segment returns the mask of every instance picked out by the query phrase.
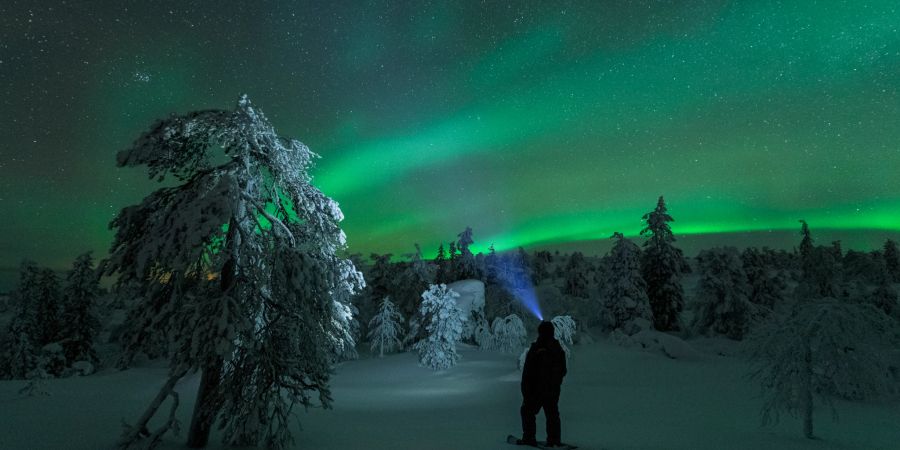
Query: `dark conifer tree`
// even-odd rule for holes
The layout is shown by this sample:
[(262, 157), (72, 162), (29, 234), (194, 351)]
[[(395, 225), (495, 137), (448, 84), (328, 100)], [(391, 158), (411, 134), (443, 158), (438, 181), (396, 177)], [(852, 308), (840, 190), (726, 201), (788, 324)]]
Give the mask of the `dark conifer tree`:
[(84, 360), (96, 363), (98, 359), (93, 347), (95, 337), (100, 328), (100, 323), (94, 310), (96, 300), (99, 294), (99, 277), (93, 266), (93, 261), (90, 251), (77, 257), (71, 270), (67, 275), (64, 293), (64, 303), (62, 315), (62, 328), (61, 332), (62, 344), (68, 364), (78, 361)]
[(884, 244), (883, 249), (883, 256), (887, 272), (891, 282), (900, 282), (900, 253), (898, 250), (897, 243), (889, 238)]
[(617, 241), (604, 259), (607, 269), (603, 272), (605, 276), (601, 281), (600, 301), (601, 305), (599, 321), (604, 328), (611, 329), (621, 328), (629, 322), (639, 318), (645, 319), (652, 324), (652, 313), (646, 291), (646, 284), (641, 274), (641, 250), (637, 245), (624, 237), (621, 233), (615, 232), (611, 238)]
[(399, 275), (399, 280), (394, 289), (397, 309), (406, 317), (412, 317), (417, 313), (422, 293), (425, 292), (434, 281), (434, 268), (432, 264), (422, 258), (421, 250), (419, 244), (414, 244), (416, 249), (415, 253), (404, 255), (411, 259)]
[(395, 291), (396, 286), (395, 271), (395, 266), (390, 262), (393, 254), (389, 253), (383, 254), (372, 253), (369, 258), (374, 262), (366, 278), (366, 300), (357, 306), (361, 317), (361, 324), (367, 324), (374, 315), (377, 309), (385, 297), (397, 298)]
[(458, 239), (456, 246), (460, 254), (456, 260), (456, 265), (455, 276), (457, 280), (462, 279), (466, 279), (477, 278), (476, 269), (475, 258), (469, 247), (474, 243), (471, 227), (467, 227), (464, 231), (458, 234)]
[(494, 244), (491, 244), (489, 248), (487, 256), (485, 258), (485, 284), (493, 284), (497, 283), (498, 275), (498, 267), (499, 261), (495, 249)]
[(60, 291), (59, 280), (55, 273), (50, 268), (41, 268), (38, 279), (37, 299), (36, 297), (35, 325), (37, 332), (36, 341), (41, 346), (57, 341), (59, 339), (61, 330), (61, 295)]
[(647, 291), (654, 319), (654, 326), (658, 331), (679, 330), (679, 316), (684, 307), (683, 290), (680, 279), (682, 274), (690, 270), (681, 250), (674, 246), (675, 238), (669, 225), (674, 219), (668, 214), (663, 196), (659, 196), (656, 208), (643, 216), (646, 226), (640, 234), (648, 237), (644, 247), (642, 270), (647, 286)]
[(800, 233), (802, 237), (798, 250), (801, 261), (802, 264), (809, 259), (812, 253), (814, 245), (810, 230), (808, 225), (806, 221), (802, 219), (798, 221), (802, 224)]
[(832, 241), (831, 250), (835, 260), (840, 261), (843, 257), (844, 253), (843, 253), (841, 240)]
[(38, 341), (40, 330), (37, 326), (36, 317), (36, 300), (39, 294), (39, 287), (40, 269), (33, 263), (25, 260), (20, 267), (18, 285), (12, 294), (13, 304), (13, 316), (10, 322), (0, 350), (0, 378), (25, 379), (29, 373), (37, 367), (40, 346)]
[(552, 254), (547, 251), (537, 251), (531, 259), (533, 272), (534, 283), (539, 284), (551, 277), (549, 266), (552, 259)]
[[(842, 261), (843, 275), (846, 282), (860, 281), (869, 284), (876, 284), (880, 282), (878, 276), (880, 273), (880, 263), (871, 253), (853, 250), (852, 249), (847, 251)], [(887, 265), (887, 259), (883, 262)]]
[(458, 280), (459, 266), (457, 248), (455, 241), (450, 241), (449, 246), (447, 269), (445, 273), (445, 282), (450, 283)]
[(800, 281), (795, 292), (798, 299), (807, 300), (815, 300), (825, 298), (839, 298), (841, 293), (840, 269), (832, 249), (814, 245), (810, 230), (806, 221), (800, 219), (802, 239), (798, 250), (801, 270)]
[[(515, 257), (516, 262), (521, 272), (521, 276), (519, 278), (519, 282), (529, 284), (532, 286), (537, 283), (534, 280), (534, 271), (532, 266), (531, 259), (526, 251), (522, 247), (518, 247)], [(527, 288), (530, 286), (519, 286), (523, 288)]]
[(381, 254), (372, 253), (369, 258), (373, 260), (373, 265), (370, 277), (367, 281), (371, 296), (379, 301), (385, 297), (390, 295), (392, 290), (392, 280), (391, 253)]
[(887, 315), (900, 320), (900, 308), (898, 308), (898, 294), (892, 283), (893, 281), (887, 268), (887, 264), (881, 263), (877, 275), (879, 280), (873, 292), (868, 296), (867, 300)]
[(447, 282), (447, 260), (443, 244), (442, 242), (439, 246), (437, 254), (434, 260), (435, 268), (436, 270), (434, 284), (443, 284)]
[(565, 268), (565, 282), (564, 293), (573, 297), (588, 298), (588, 277), (586, 271), (586, 262), (582, 253), (576, 251), (572, 253)]

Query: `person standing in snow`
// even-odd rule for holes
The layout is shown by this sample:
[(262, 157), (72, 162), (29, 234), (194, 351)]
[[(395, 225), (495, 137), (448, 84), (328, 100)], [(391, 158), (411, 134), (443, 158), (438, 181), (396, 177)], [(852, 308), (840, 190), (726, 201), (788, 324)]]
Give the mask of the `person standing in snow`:
[(527, 353), (524, 365), (521, 386), (523, 397), (523, 403), (520, 409), (523, 431), (523, 437), (516, 443), (524, 445), (536, 445), (536, 415), (543, 408), (546, 419), (547, 446), (561, 445), (561, 425), (558, 406), (562, 381), (567, 372), (565, 354), (559, 342), (554, 336), (554, 326), (552, 322), (542, 321), (538, 328), (538, 338), (531, 346)]

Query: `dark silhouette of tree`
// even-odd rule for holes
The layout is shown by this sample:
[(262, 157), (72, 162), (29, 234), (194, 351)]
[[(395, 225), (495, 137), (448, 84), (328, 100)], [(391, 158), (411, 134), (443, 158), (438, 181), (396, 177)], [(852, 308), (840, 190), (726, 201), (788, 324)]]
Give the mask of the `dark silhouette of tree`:
[(690, 270), (681, 250), (674, 246), (675, 239), (668, 222), (675, 221), (668, 213), (663, 196), (659, 196), (656, 208), (642, 217), (647, 224), (640, 234), (649, 238), (645, 241), (642, 265), (642, 272), (647, 285), (647, 292), (654, 317), (654, 326), (657, 330), (666, 331), (679, 329), (680, 314), (684, 307), (684, 296), (680, 276)]
[(577, 251), (572, 253), (565, 267), (565, 286), (563, 292), (568, 295), (575, 297), (584, 298), (588, 298), (588, 277), (586, 271), (587, 266), (583, 254)]
[(888, 274), (892, 282), (900, 282), (900, 253), (898, 250), (897, 243), (889, 238), (883, 245), (883, 256)]
[(435, 284), (440, 284), (448, 282), (447, 279), (447, 265), (448, 265), (444, 248), (443, 243), (441, 243), (438, 250), (434, 263), (436, 267), (435, 280)]
[(465, 230), (458, 234), (458, 239), (456, 246), (460, 253), (456, 260), (455, 279), (471, 279), (477, 277), (475, 259), (470, 247), (474, 242), (472, 235), (472, 228), (467, 226)]
[(749, 246), (741, 255), (742, 264), (749, 288), (749, 300), (753, 303), (773, 310), (776, 305), (782, 303), (784, 299), (783, 292), (787, 285), (781, 270), (777, 269), (768, 261), (764, 254), (755, 248)]
[(704, 250), (697, 256), (700, 275), (694, 307), (694, 317), (692, 326), (701, 333), (711, 332), (724, 335), (732, 339), (741, 340), (749, 330), (754, 316), (754, 308), (748, 297), (749, 289), (738, 252), (732, 247)]
[(607, 269), (603, 271), (604, 277), (600, 282), (601, 290), (600, 300), (601, 304), (599, 322), (603, 327), (611, 330), (620, 328), (635, 319), (642, 318), (652, 323), (652, 313), (646, 291), (646, 284), (641, 274), (641, 252), (639, 247), (617, 231), (612, 237), (616, 242), (604, 260)]
[(64, 303), (62, 315), (62, 326), (61, 335), (63, 339), (62, 344), (68, 364), (82, 360), (98, 363), (97, 355), (93, 347), (95, 338), (100, 329), (100, 322), (96, 314), (95, 304), (99, 294), (99, 276), (93, 265), (92, 253), (88, 252), (77, 257), (72, 268), (67, 275), (64, 293)]

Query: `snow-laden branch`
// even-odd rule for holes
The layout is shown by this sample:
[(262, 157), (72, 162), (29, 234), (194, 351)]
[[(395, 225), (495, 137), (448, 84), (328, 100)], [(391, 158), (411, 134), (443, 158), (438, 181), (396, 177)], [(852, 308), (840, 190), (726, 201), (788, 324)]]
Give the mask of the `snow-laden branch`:
[(260, 212), (266, 219), (273, 223), (273, 225), (277, 224), (282, 230), (289, 239), (290, 241), (291, 247), (295, 247), (296, 245), (295, 237), (288, 227), (279, 219), (273, 216), (269, 213), (262, 207), (251, 197), (245, 194), (242, 194), (242, 197), (253, 205), (256, 210)]

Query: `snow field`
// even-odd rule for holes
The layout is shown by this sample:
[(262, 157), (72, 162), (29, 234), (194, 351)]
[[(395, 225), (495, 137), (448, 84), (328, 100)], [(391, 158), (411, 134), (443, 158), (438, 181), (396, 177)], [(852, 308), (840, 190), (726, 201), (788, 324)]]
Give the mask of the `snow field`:
[[(897, 449), (900, 439), (900, 404), (836, 402), (841, 420), (832, 423), (828, 409), (816, 408), (816, 432), (820, 440), (803, 439), (800, 420), (785, 416), (777, 426), (759, 428), (759, 387), (745, 378), (747, 364), (739, 358), (716, 356), (729, 345), (728, 341), (690, 340), (706, 353), (703, 359), (687, 361), (673, 360), (661, 354), (620, 347), (606, 340), (575, 346), (560, 402), (564, 438), (586, 450), (614, 449), (705, 450)], [(521, 400), (516, 355), (482, 351), (460, 344), (461, 361), (452, 369), (436, 372), (417, 365), (416, 353), (402, 353), (341, 363), (332, 379), (334, 410), (311, 409), (300, 413), (301, 430), (295, 432), (296, 449), (366, 450), (370, 449), (489, 450), (506, 449), (505, 435), (520, 433), (518, 410)], [(17, 393), (24, 381), (0, 381), (0, 449), (93, 450), (110, 448), (119, 432), (122, 418), (133, 423), (163, 382), (166, 370), (157, 364), (121, 372), (110, 369), (93, 376), (48, 380), (49, 397), (23, 397)], [(179, 383), (181, 427), (187, 428), (199, 377), (194, 376)], [(161, 448), (166, 450), (183, 449), (184, 436), (167, 438)], [(218, 434), (214, 431), (209, 449), (223, 449)], [(538, 418), (539, 439), (543, 436), (543, 416)]]

